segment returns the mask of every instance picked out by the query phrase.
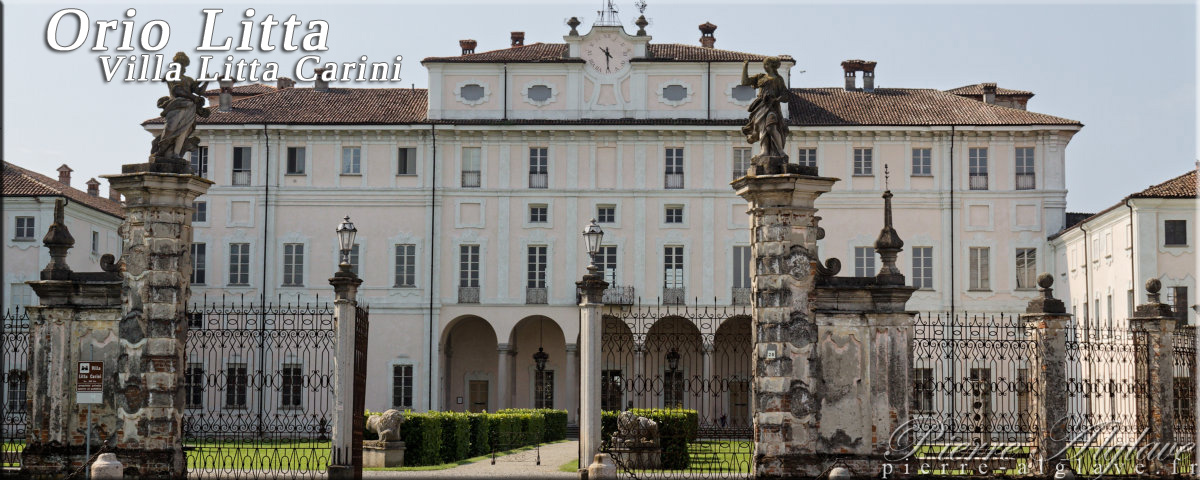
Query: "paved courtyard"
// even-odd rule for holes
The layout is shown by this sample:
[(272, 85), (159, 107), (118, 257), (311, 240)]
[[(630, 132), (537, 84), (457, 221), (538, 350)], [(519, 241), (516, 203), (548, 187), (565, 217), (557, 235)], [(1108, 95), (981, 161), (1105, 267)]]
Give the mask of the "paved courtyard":
[(543, 479), (565, 479), (578, 478), (578, 474), (558, 471), (559, 466), (574, 460), (578, 453), (579, 441), (570, 441), (541, 446), (540, 450), (541, 458), (541, 465), (536, 465), (536, 453), (531, 450), (497, 458), (494, 466), (490, 459), (449, 469), (432, 471), (364, 471), (364, 478), (395, 478), (412, 479), (435, 478), (518, 478)]

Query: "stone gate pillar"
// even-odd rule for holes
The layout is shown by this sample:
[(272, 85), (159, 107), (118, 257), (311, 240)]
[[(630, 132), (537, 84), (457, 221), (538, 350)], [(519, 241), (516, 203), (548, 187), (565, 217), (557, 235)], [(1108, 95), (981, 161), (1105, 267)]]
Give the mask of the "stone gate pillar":
[(1052, 295), (1053, 275), (1042, 273), (1037, 280), (1042, 292), (1040, 296), (1030, 301), (1025, 312), (1021, 317), (1033, 340), (1033, 350), (1030, 355), (1028, 384), (1030, 395), (1029, 430), (1034, 433), (1033, 445), (1029, 453), (1030, 473), (1055, 472), (1059, 464), (1067, 464), (1068, 414), (1067, 330), (1071, 317), (1066, 311), (1064, 303)]
[(331, 479), (353, 479), (357, 473), (353, 468), (353, 457), (355, 416), (362, 413), (354, 411), (354, 377), (357, 307), (357, 289), (364, 281), (350, 271), (349, 264), (343, 263), (337, 273), (328, 281), (335, 289), (334, 321), (335, 321), (337, 349), (334, 358), (333, 382), (335, 395), (331, 437), (332, 451), (329, 473)]
[(580, 468), (588, 468), (599, 451), (602, 442), (601, 435), (601, 339), (603, 322), (601, 310), (604, 290), (609, 286), (593, 264), (588, 266), (588, 273), (576, 284), (582, 293), (581, 299), (580, 338), (580, 414), (579, 423), (580, 433), (579, 464)]
[(116, 438), (117, 455), (124, 464), (126, 473), (144, 476), (179, 478), (186, 473), (186, 462), (182, 448), (182, 420), (184, 396), (181, 391), (185, 364), (186, 314), (191, 269), (192, 217), (194, 199), (207, 191), (213, 182), (191, 174), (188, 165), (158, 162), (123, 166), (123, 174), (106, 176), (112, 188), (126, 198), (126, 219), (120, 229), (123, 243), (120, 267), (122, 278), (122, 316), (117, 330), (122, 351), (117, 370), (116, 412), (120, 430)]
[[(1135, 332), (1134, 340), (1136, 348), (1135, 385), (1145, 386), (1145, 395), (1138, 395), (1137, 408), (1139, 446), (1171, 445), (1175, 442), (1174, 427), (1174, 357), (1173, 338), (1176, 322), (1171, 306), (1160, 302), (1161, 281), (1151, 278), (1145, 285), (1148, 296), (1147, 304), (1138, 305), (1130, 322)], [(1147, 473), (1153, 474), (1170, 467), (1173, 460), (1168, 456), (1161, 458), (1157, 457), (1142, 459), (1147, 466)]]
[(822, 451), (820, 441), (819, 355), (816, 350), (817, 328), (810, 299), (819, 265), (816, 250), (819, 229), (816, 225), (814, 201), (819, 195), (830, 191), (837, 179), (795, 174), (744, 176), (731, 184), (737, 193), (748, 201), (750, 220), (753, 330), (751, 409), (753, 413), (755, 450), (754, 473), (760, 478), (821, 473), (825, 465), (810, 465), (809, 460)]

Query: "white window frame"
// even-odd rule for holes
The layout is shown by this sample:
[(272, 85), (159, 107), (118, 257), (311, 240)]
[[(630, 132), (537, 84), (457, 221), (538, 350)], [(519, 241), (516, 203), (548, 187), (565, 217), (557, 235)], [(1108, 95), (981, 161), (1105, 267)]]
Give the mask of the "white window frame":
[(362, 150), (361, 146), (344, 146), (342, 149), (340, 175), (362, 175)]
[(912, 147), (911, 164), (911, 176), (932, 176), (932, 148), (928, 147)]
[(285, 175), (306, 175), (307, 151), (306, 147), (301, 147), (291, 146), (287, 147), (286, 156)]
[(305, 269), (305, 252), (304, 243), (284, 243), (282, 248), (283, 260), (282, 286), (289, 287), (301, 287), (305, 285), (304, 279)]
[(397, 152), (397, 176), (417, 176), (417, 149), (414, 147), (398, 147)]
[[(250, 281), (250, 243), (246, 242), (232, 242), (228, 244), (228, 286), (248, 286)], [(238, 255), (239, 257), (236, 263), (233, 255)], [(235, 250), (240, 250), (240, 252), (235, 252)]]
[(855, 147), (853, 150), (853, 176), (874, 176), (873, 165), (873, 147)]
[(968, 277), (969, 281), (968, 286), (968, 291), (992, 291), (990, 281), (991, 265), (990, 252), (991, 248), (986, 246), (973, 246), (968, 248)]
[(854, 249), (855, 277), (874, 277), (876, 274), (875, 258), (876, 256), (874, 247), (868, 246), (856, 246)]
[(397, 288), (414, 288), (417, 286), (416, 263), (416, 244), (412, 243), (403, 243), (393, 245), (393, 286)]
[(933, 246), (915, 246), (912, 250), (912, 265), (913, 287), (926, 290), (934, 290)]

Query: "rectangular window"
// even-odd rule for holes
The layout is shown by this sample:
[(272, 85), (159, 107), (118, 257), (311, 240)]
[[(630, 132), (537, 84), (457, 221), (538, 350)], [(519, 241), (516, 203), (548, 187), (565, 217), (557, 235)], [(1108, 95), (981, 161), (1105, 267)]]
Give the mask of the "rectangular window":
[(617, 267), (617, 246), (609, 245), (605, 246), (600, 246), (596, 255), (596, 264), (606, 281), (613, 285), (617, 283), (616, 279)]
[(912, 372), (913, 395), (911, 408), (914, 413), (919, 414), (929, 414), (933, 413), (933, 396), (934, 392), (933, 375), (933, 370), (929, 368), (914, 368)]
[(202, 408), (203, 397), (205, 382), (204, 367), (202, 363), (188, 363), (185, 370), (184, 380), (185, 394), (185, 408), (192, 409)]
[(298, 286), (303, 285), (304, 259), (304, 245), (297, 243), (288, 243), (284, 245), (283, 285), (288, 286)]
[(982, 432), (992, 432), (992, 410), (992, 377), (990, 368), (970, 368), (968, 380), (972, 400), (970, 404), (973, 409), (972, 416), (972, 428)]
[(189, 312), (187, 315), (188, 327), (190, 329), (203, 329), (204, 325), (204, 318), (202, 313)]
[(529, 151), (529, 188), (538, 189), (543, 189), (548, 188), (548, 148), (544, 147), (532, 147)]
[(544, 205), (531, 205), (529, 208), (529, 223), (548, 223), (548, 206)]
[(664, 213), (664, 223), (671, 224), (683, 224), (683, 206), (673, 205), (671, 206), (666, 206)]
[(989, 259), (990, 251), (989, 247), (970, 247), (969, 252), (969, 266), (970, 270), (969, 289), (984, 291), (990, 290), (990, 276)]
[(1174, 421), (1186, 425), (1191, 424), (1194, 420), (1196, 415), (1195, 408), (1195, 391), (1196, 379), (1190, 376), (1180, 376), (1178, 377), (1173, 377), (1173, 386), (1174, 392), (1173, 399), (1173, 407)]
[(190, 153), (190, 165), (194, 174), (203, 178), (208, 178), (208, 146), (199, 146)]
[(229, 246), (229, 278), (228, 283), (231, 285), (249, 285), (249, 270), (250, 266), (249, 249), (249, 243), (231, 243)]
[(1135, 290), (1131, 289), (1127, 291), (1127, 318), (1132, 318), (1133, 316), (1136, 305), (1135, 302)]
[(1187, 320), (1187, 312), (1189, 307), (1188, 290), (1188, 286), (1172, 286), (1168, 292), (1168, 304), (1172, 305), (1177, 321), (1184, 322)]
[(359, 256), (360, 248), (359, 244), (353, 244), (348, 254), (348, 262), (350, 265), (350, 271), (356, 275), (359, 275)]
[(190, 278), (190, 283), (194, 285), (204, 285), (206, 282), (206, 244), (201, 242), (191, 244), (192, 272)]
[(361, 147), (344, 147), (342, 150), (342, 157), (341, 174), (346, 175), (357, 175), (361, 174)]
[(684, 250), (684, 246), (665, 246), (663, 263), (664, 267), (664, 287), (663, 304), (683, 304), (685, 301)]
[(733, 148), (732, 152), (733, 156), (733, 162), (732, 179), (736, 180), (746, 175), (751, 165), (751, 148)]
[(527, 250), (527, 288), (546, 288), (547, 252), (549, 247), (542, 245), (540, 246), (529, 246)]
[(246, 363), (231, 363), (226, 366), (225, 387), (225, 409), (246, 409), (247, 403), (248, 372)]
[(601, 373), (601, 409), (604, 411), (621, 411), (626, 407), (623, 404), (624, 382), (624, 378), (621, 370), (604, 369)]
[(1015, 150), (1015, 190), (1030, 190), (1035, 188), (1036, 184), (1034, 166), (1034, 147), (1017, 147)]
[(817, 168), (817, 148), (799, 148), (797, 162), (801, 166)]
[(232, 177), (232, 185), (239, 186), (246, 186), (250, 185), (251, 177), (251, 147), (233, 147)]
[(398, 156), (397, 175), (417, 175), (416, 152), (416, 148), (410, 147), (402, 147), (398, 149)]
[(26, 370), (14, 369), (8, 370), (8, 380), (6, 402), (6, 409), (10, 412), (25, 412), (27, 408), (27, 394), (28, 376)]
[(1036, 266), (1036, 248), (1017, 248), (1015, 258), (1016, 284), (1016, 289), (1032, 289), (1036, 288), (1036, 279), (1037, 275)]
[(873, 155), (872, 148), (854, 148), (854, 156), (853, 175), (873, 175)]
[(207, 201), (194, 201), (193, 203), (194, 211), (193, 209), (192, 219), (193, 223), (198, 223), (207, 222)]
[(1165, 239), (1164, 246), (1183, 246), (1187, 245), (1187, 220), (1164, 220), (1164, 227)]
[(670, 189), (680, 189), (684, 188), (684, 163), (683, 148), (673, 147), (665, 148), (665, 188)]
[(460, 287), (479, 287), (479, 260), (480, 252), (479, 245), (460, 245)]
[(36, 302), (36, 297), (30, 285), (23, 283), (13, 283), (10, 287), (10, 298), (11, 304), (19, 308), (23, 308), (29, 305), (34, 305)]
[(1107, 311), (1106, 309), (1108, 324), (1108, 326), (1110, 329), (1114, 327), (1115, 319), (1113, 315), (1113, 298), (1111, 294), (1108, 294), (1106, 298), (1107, 304), (1106, 303)]
[(401, 409), (413, 408), (413, 394), (414, 388), (413, 384), (414, 374), (412, 365), (393, 365), (392, 408)]
[(932, 254), (933, 247), (913, 247), (912, 252), (912, 267), (913, 287), (921, 289), (933, 289), (933, 256)]
[(616, 209), (614, 205), (597, 205), (597, 223), (615, 223), (615, 211)]
[(301, 175), (305, 174), (306, 158), (306, 147), (287, 147), (287, 157), (286, 174), (293, 175)]
[(415, 244), (399, 244), (395, 246), (395, 277), (394, 286), (399, 287), (408, 288), (416, 286), (415, 282), (416, 274), (415, 269), (416, 265)]
[(534, 408), (541, 409), (550, 409), (554, 407), (554, 370), (545, 370), (541, 372), (535, 371), (534, 400)]
[(931, 148), (914, 148), (912, 151), (912, 176), (928, 176), (932, 175), (931, 164)]
[(91, 255), (99, 255), (99, 232), (93, 231), (91, 233)]
[(873, 247), (855, 247), (855, 277), (872, 277), (876, 275), (875, 268), (875, 251)]
[(14, 240), (33, 240), (35, 233), (35, 217), (29, 216), (19, 216), (15, 218)]
[(969, 189), (974, 190), (988, 190), (988, 148), (969, 148)]
[(664, 383), (663, 387), (663, 407), (669, 409), (679, 409), (683, 407), (684, 395), (684, 374), (682, 370), (666, 368), (664, 371), (663, 378)]
[(751, 250), (749, 246), (734, 246), (732, 252), (733, 278), (732, 289), (731, 294), (732, 304), (737, 305), (746, 305), (750, 304), (751, 281), (750, 269), (751, 265)]
[(481, 149), (478, 147), (462, 147), (462, 173), (461, 186), (465, 188), (478, 188), (481, 184)]
[(286, 409), (297, 408), (301, 407), (301, 401), (303, 389), (303, 383), (304, 376), (302, 370), (301, 364), (295, 363), (284, 363), (281, 368), (280, 401), (280, 407)]

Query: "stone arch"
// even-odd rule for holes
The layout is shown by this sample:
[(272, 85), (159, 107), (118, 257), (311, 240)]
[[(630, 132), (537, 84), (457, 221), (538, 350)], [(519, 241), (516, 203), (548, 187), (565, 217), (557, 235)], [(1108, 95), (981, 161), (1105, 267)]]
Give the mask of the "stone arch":
[[(441, 362), (443, 398), (442, 410), (457, 411), (487, 410), (492, 411), (496, 410), (498, 399), (497, 393), (498, 387), (498, 345), (496, 333), (491, 323), (481, 317), (473, 315), (464, 315), (449, 321), (443, 329), (442, 339), (439, 343)], [(484, 396), (482, 390), (487, 390)]]
[(717, 425), (738, 428), (747, 428), (751, 426), (750, 403), (750, 388), (752, 377), (751, 363), (753, 344), (751, 316), (739, 315), (723, 320), (714, 335), (711, 352), (711, 378), (710, 391), (714, 399), (711, 415)]
[[(512, 328), (508, 340), (508, 347), (512, 353), (511, 365), (513, 369), (511, 377), (515, 385), (509, 405), (515, 408), (536, 408), (540, 407), (560, 409), (575, 408), (568, 405), (568, 388), (578, 388), (575, 374), (566, 370), (578, 368), (574, 358), (568, 359), (563, 331), (556, 321), (543, 315), (532, 315), (522, 319)], [(550, 387), (549, 392), (539, 392), (539, 377), (533, 356), (540, 347), (548, 356), (545, 372), (540, 376), (541, 384)], [(538, 393), (543, 393), (543, 403), (539, 404)]]
[(643, 397), (641, 406), (671, 408), (676, 407), (700, 409), (706, 388), (705, 361), (705, 341), (698, 327), (689, 319), (678, 316), (668, 316), (655, 321), (647, 332), (641, 348), (643, 358), (641, 371), (646, 383), (645, 388), (647, 395)]

